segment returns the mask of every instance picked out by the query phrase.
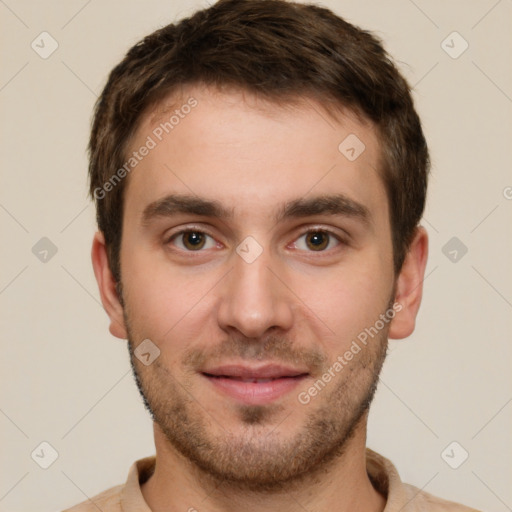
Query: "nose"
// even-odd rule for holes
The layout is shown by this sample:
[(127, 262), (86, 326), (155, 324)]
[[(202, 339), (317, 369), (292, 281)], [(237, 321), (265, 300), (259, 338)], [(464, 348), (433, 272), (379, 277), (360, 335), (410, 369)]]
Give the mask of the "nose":
[(256, 260), (249, 263), (237, 254), (233, 254), (234, 267), (223, 282), (218, 310), (218, 322), (220, 327), (227, 332), (234, 329), (238, 331), (247, 338), (257, 338), (274, 329), (287, 331), (291, 328), (293, 321), (293, 296), (288, 287), (282, 283), (287, 281), (283, 269), (271, 261), (271, 259), (264, 250)]

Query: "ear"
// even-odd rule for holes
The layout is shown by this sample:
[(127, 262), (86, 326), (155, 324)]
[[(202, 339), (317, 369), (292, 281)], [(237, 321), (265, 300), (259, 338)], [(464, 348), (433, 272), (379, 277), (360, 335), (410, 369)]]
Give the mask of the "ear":
[(418, 227), (408, 251), (398, 277), (396, 285), (395, 302), (396, 306), (395, 311), (397, 312), (391, 323), (388, 335), (393, 339), (401, 339), (407, 337), (414, 331), (416, 318), (420, 305), (422, 297), (424, 275), (426, 266), (428, 251), (428, 236), (426, 230), (422, 227)]
[(110, 319), (110, 324), (109, 329), (111, 334), (122, 339), (127, 339), (127, 330), (124, 322), (123, 309), (116, 290), (116, 283), (110, 269), (104, 236), (102, 232), (98, 231), (95, 235), (93, 241), (91, 255), (93, 267), (97, 283), (99, 288), (102, 304)]

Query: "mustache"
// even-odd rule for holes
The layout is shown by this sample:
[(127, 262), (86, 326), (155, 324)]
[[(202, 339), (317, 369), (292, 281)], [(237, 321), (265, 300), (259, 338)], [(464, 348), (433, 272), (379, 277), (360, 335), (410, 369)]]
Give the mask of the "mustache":
[(186, 351), (182, 361), (184, 366), (193, 371), (204, 366), (206, 362), (217, 361), (221, 362), (234, 359), (255, 362), (289, 363), (295, 366), (307, 367), (311, 374), (320, 374), (327, 365), (328, 357), (317, 349), (304, 349), (296, 347), (290, 339), (276, 334), (270, 334), (262, 338), (229, 337), (223, 340), (218, 344), (212, 347), (192, 348)]

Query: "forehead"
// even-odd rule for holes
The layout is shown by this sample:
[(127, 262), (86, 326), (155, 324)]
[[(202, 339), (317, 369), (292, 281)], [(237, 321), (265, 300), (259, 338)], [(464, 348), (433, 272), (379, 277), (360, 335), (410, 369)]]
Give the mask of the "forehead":
[[(283, 104), (263, 99), (245, 91), (224, 91), (203, 87), (190, 87), (165, 99), (143, 116), (128, 151), (128, 156), (139, 152), (136, 169), (129, 174), (124, 204), (128, 212), (136, 211), (141, 214), (145, 205), (169, 194), (179, 192), (219, 201), (240, 214), (259, 214), (263, 206), (269, 213), (288, 196), (289, 201), (309, 193), (341, 192), (362, 202), (385, 195), (379, 172), (380, 145), (375, 127), (347, 110), (330, 111), (311, 98), (295, 98)], [(380, 208), (387, 208), (385, 196)]]

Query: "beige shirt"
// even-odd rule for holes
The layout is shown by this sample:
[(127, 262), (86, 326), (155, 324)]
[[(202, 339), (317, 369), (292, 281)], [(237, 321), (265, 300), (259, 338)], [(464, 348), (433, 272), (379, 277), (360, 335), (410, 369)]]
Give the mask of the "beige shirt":
[[(402, 482), (394, 465), (387, 459), (367, 448), (367, 471), (373, 484), (387, 500), (384, 512), (478, 512), (477, 510), (453, 502), (438, 498), (411, 485)], [(115, 512), (152, 512), (142, 496), (140, 484), (146, 481), (153, 472), (155, 464), (155, 455), (135, 461), (129, 471), (127, 480), (125, 484), (116, 486), (99, 494), (92, 498), (64, 511), (65, 512)]]

